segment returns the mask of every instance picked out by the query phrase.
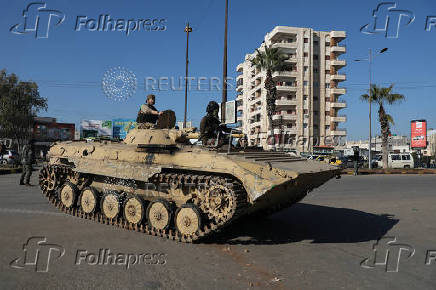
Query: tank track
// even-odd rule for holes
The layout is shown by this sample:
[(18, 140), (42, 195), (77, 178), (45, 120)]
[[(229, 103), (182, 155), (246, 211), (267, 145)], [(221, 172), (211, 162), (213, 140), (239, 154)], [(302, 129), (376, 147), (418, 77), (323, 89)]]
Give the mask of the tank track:
[[(140, 225), (128, 223), (123, 217), (119, 217), (112, 219), (107, 218), (100, 212), (89, 214), (84, 213), (79, 206), (68, 208), (63, 205), (58, 197), (57, 191), (61, 187), (63, 183), (76, 176), (77, 180), (77, 173), (74, 173), (71, 167), (63, 165), (45, 165), (40, 172), (40, 185), (42, 193), (54, 207), (69, 215), (80, 218), (94, 221), (102, 224), (109, 225), (154, 236), (157, 236), (180, 242), (191, 243), (198, 242), (202, 239), (218, 232), (232, 223), (240, 217), (248, 208), (248, 204), (245, 190), (240, 182), (231, 179), (232, 189), (234, 196), (234, 205), (230, 214), (225, 219), (218, 222), (211, 220), (202, 223), (200, 230), (191, 235), (180, 234), (174, 227), (166, 230), (161, 230), (153, 228), (144, 221)], [(217, 184), (226, 184), (230, 180), (221, 176), (217, 176), (190, 174), (180, 174), (172, 172), (173, 173), (161, 173), (157, 174), (152, 177), (152, 181), (185, 182), (203, 182)], [(44, 177), (44, 172), (54, 173), (56, 179), (51, 187), (47, 188), (43, 181)], [(79, 178), (81, 183), (86, 184), (83, 178)]]

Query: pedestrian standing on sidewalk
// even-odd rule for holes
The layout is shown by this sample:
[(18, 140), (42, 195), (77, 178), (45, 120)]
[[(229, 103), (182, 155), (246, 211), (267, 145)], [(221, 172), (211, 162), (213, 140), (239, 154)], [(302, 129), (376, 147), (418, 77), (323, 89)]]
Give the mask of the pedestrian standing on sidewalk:
[(359, 161), (360, 158), (359, 153), (359, 147), (355, 146), (353, 148), (354, 153), (353, 157), (354, 165), (354, 176), (356, 176), (358, 175)]
[(22, 166), (22, 173), (20, 179), (20, 185), (30, 185), (30, 178), (33, 170), (32, 165), (33, 164), (35, 159), (34, 155), (33, 144), (33, 140), (29, 140), (27, 145), (26, 144), (23, 149), (21, 158)]

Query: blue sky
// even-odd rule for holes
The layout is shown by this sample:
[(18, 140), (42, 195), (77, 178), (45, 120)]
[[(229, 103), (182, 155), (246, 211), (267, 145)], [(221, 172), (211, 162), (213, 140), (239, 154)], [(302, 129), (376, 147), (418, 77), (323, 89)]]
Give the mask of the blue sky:
[[(223, 24), (224, 0), (148, 1), (132, 0), (125, 4), (120, 1), (46, 1), (47, 8), (62, 11), (66, 17), (62, 25), (50, 27), (48, 39), (36, 39), (33, 33), (18, 35), (8, 31), (15, 24), (23, 22), (22, 11), (31, 1), (1, 1), (0, 8), (1, 67), (15, 73), (23, 80), (34, 80), (40, 85), (40, 95), (48, 98), (49, 110), (40, 115), (57, 117), (59, 121), (77, 123), (82, 119), (135, 118), (139, 107), (148, 93), (154, 93), (158, 96), (157, 107), (161, 109), (174, 109), (179, 120), (183, 120), (184, 90), (153, 92), (144, 90), (144, 78), (149, 77), (183, 77), (185, 72), (185, 48), (186, 36), (183, 30), (188, 20), (194, 30), (190, 38), (190, 75), (198, 77), (220, 77), (222, 73)], [(426, 16), (436, 16), (436, 4), (435, 0), (397, 1), (397, 8), (412, 11), (416, 18), (409, 26), (402, 25), (397, 39), (386, 39), (383, 33), (370, 35), (361, 33), (359, 28), (371, 21), (372, 11), (381, 1), (310, 0), (300, 1), (279, 0), (261, 1), (230, 0), (229, 13), (229, 37), (228, 68), (230, 77), (236, 78), (235, 67), (262, 42), (264, 35), (278, 25), (302, 27), (310, 27), (317, 30), (346, 30), (348, 37), (345, 41), (348, 53), (341, 57), (349, 63), (342, 71), (347, 74), (347, 81), (340, 84), (348, 89), (348, 93), (341, 98), (348, 102), (348, 108), (340, 113), (348, 115), (348, 121), (341, 127), (348, 128), (348, 139), (367, 138), (368, 105), (359, 101), (359, 97), (368, 87), (368, 64), (363, 62), (352, 62), (357, 58), (366, 58), (369, 47), (375, 50), (388, 47), (389, 51), (375, 59), (373, 67), (373, 81), (378, 84), (395, 84), (395, 92), (406, 95), (406, 102), (387, 108), (397, 122), (392, 131), (397, 134), (409, 134), (410, 119), (427, 119), (430, 127), (436, 127), (436, 59), (435, 55), (436, 39), (436, 26), (430, 31), (425, 31)], [(136, 31), (127, 36), (122, 32), (74, 31), (77, 15), (97, 19), (100, 14), (108, 14), (113, 19), (128, 19), (165, 18), (166, 31)], [(134, 72), (138, 80), (138, 88), (135, 94), (126, 101), (117, 102), (107, 98), (102, 91), (101, 82), (104, 72), (115, 66), (125, 67)], [(198, 125), (209, 100), (220, 101), (221, 91), (190, 91), (188, 107), (188, 118)], [(374, 113), (373, 123), (378, 133), (378, 124)], [(233, 99), (236, 95), (233, 89), (229, 93), (229, 99)]]

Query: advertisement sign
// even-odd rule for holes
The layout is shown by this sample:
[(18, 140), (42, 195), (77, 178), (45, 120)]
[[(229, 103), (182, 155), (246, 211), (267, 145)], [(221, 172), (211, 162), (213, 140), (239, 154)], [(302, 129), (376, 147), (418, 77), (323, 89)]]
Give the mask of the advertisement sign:
[(411, 148), (415, 148), (426, 149), (427, 145), (427, 125), (426, 120), (415, 120), (411, 121)]
[[(226, 101), (225, 114), (225, 124), (232, 124), (236, 123), (236, 101), (228, 101), (227, 103)], [(219, 103), (219, 111), (218, 115), (221, 121), (221, 103)]]
[(136, 126), (136, 121), (133, 119), (114, 119), (112, 120), (113, 128), (113, 138), (125, 139), (126, 136), (130, 130), (135, 128)]
[(75, 132), (75, 124), (65, 123), (58, 123), (54, 122), (50, 123), (39, 123), (35, 122), (33, 130), (33, 138), (37, 141), (47, 142), (52, 141), (60, 141), (73, 140)]
[(81, 139), (82, 138), (99, 137), (103, 136), (108, 137), (112, 137), (112, 121), (110, 120), (82, 120), (80, 124)]

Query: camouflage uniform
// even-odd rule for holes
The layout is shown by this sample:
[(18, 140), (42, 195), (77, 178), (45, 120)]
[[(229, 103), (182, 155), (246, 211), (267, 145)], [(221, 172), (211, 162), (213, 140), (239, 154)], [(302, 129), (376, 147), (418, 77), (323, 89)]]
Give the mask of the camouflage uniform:
[[(212, 101), (208, 105), (206, 110), (208, 114), (202, 118), (200, 125), (200, 139), (203, 145), (215, 145), (218, 137), (218, 133), (223, 131), (228, 132), (229, 130), (224, 126), (222, 126), (218, 116), (219, 105), (216, 102)], [(222, 145), (227, 141), (222, 138), (221, 137), (218, 145)]]
[(143, 129), (151, 128), (155, 125), (160, 115), (156, 115), (152, 114), (152, 111), (157, 111), (157, 110), (153, 105), (147, 104), (142, 104), (138, 113), (136, 121), (138, 125), (138, 128), (145, 128)]
[(30, 178), (33, 170), (32, 165), (34, 161), (34, 153), (31, 145), (25, 145), (22, 152), (22, 159), (21, 157), (22, 165), (22, 172), (20, 180), (21, 185), (25, 184), (29, 185), (30, 183)]

